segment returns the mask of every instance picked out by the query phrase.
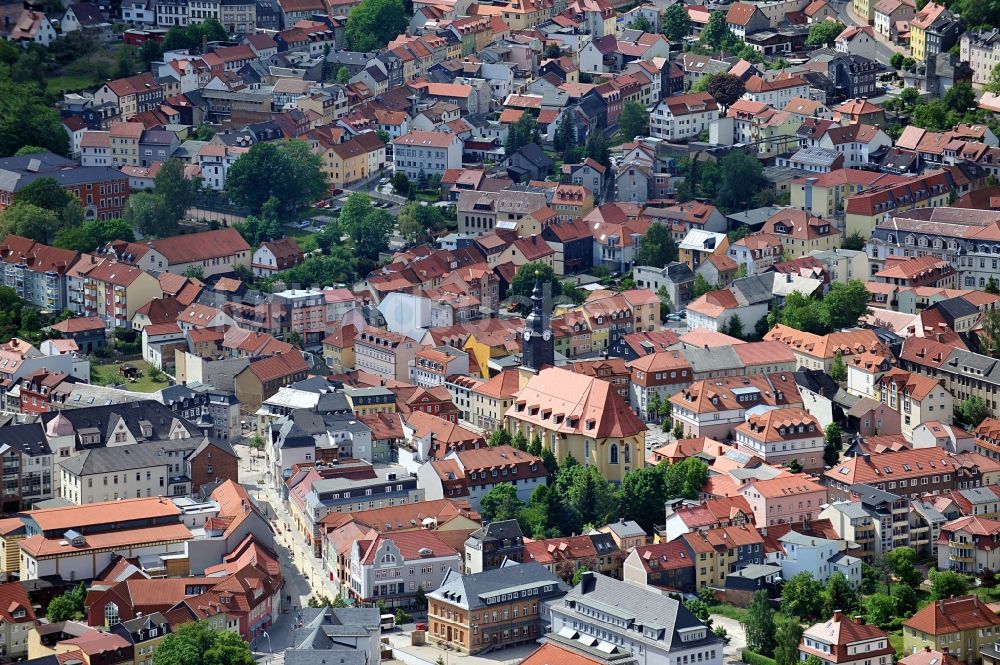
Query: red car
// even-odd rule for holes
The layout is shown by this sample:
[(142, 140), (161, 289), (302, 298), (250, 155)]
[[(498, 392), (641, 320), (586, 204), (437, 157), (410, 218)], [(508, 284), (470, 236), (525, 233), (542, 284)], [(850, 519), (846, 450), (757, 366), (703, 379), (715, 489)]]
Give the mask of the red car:
[(421, 631), (427, 631), (428, 629), (428, 624), (426, 623), (416, 623), (415, 625), (415, 629)]

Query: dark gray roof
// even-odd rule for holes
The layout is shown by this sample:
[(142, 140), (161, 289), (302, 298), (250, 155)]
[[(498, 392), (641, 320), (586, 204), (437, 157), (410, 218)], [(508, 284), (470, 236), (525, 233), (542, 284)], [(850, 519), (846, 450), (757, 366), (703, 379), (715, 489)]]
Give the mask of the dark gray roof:
[(302, 627), (295, 630), (292, 636), (293, 647), (285, 652), (287, 660), (289, 654), (295, 652), (306, 653), (321, 653), (332, 650), (338, 651), (336, 658), (352, 650), (334, 638), (339, 636), (364, 637), (371, 632), (380, 631), (380, 611), (377, 607), (367, 608), (362, 607), (354, 608), (312, 608), (304, 607), (302, 611)]
[[(621, 628), (614, 623), (603, 621), (588, 613), (585, 623), (592, 627), (606, 626), (613, 632), (626, 632), (632, 638), (665, 650), (681, 644), (681, 630), (695, 628), (704, 625), (679, 601), (654, 591), (592, 572), (585, 572), (581, 577), (581, 582), (560, 600), (548, 603), (552, 612), (565, 616), (575, 616), (587, 608), (593, 608), (602, 615), (614, 615), (629, 625), (628, 629)], [(684, 648), (722, 643), (710, 630), (705, 630), (705, 639), (696, 641), (687, 640), (683, 644)], [(655, 637), (650, 637), (650, 630)]]
[(484, 541), (519, 538), (523, 538), (523, 533), (517, 520), (502, 520), (489, 523), (470, 534), (470, 538), (472, 538)]
[(814, 393), (820, 394), (829, 399), (833, 399), (839, 389), (839, 385), (823, 371), (804, 369), (792, 373), (796, 384)]
[(43, 426), (39, 423), (32, 423), (0, 427), (0, 445), (7, 445), (30, 457), (42, 456), (51, 454), (51, 450), (46, 439)]
[(881, 490), (871, 485), (859, 483), (851, 486), (850, 489), (851, 493), (858, 496), (862, 504), (873, 505), (877, 505), (881, 503), (892, 503), (901, 499), (900, 495)]
[(569, 588), (557, 577), (544, 566), (538, 563), (523, 563), (525, 564), (510, 565), (495, 569), (467, 575), (462, 575), (451, 570), (447, 572), (438, 589), (426, 595), (430, 598), (434, 598), (469, 609), (485, 607), (492, 596), (503, 593), (511, 593), (525, 589), (548, 585), (563, 592)]
[(755, 304), (764, 302), (768, 302), (774, 297), (772, 292), (774, 281), (774, 273), (763, 273), (765, 274), (751, 276), (734, 281), (730, 288), (731, 288), (740, 304)]
[(731, 346), (727, 345), (708, 348), (684, 348), (682, 353), (691, 365), (695, 373), (727, 370), (744, 367), (744, 362)]
[(106, 441), (112, 428), (120, 419), (124, 419), (126, 425), (136, 438), (141, 438), (141, 430), (140, 421), (146, 421), (152, 425), (152, 435), (147, 440), (158, 441), (169, 439), (170, 429), (175, 420), (179, 420), (192, 436), (200, 436), (200, 431), (195, 425), (173, 414), (167, 406), (151, 399), (127, 403), (96, 406), (77, 409), (68, 409), (58, 412), (49, 412), (41, 415), (42, 424), (45, 425), (58, 414), (68, 419), (77, 431), (84, 428), (98, 428)]
[(148, 468), (159, 465), (171, 465), (175, 458), (168, 457), (168, 453), (182, 453), (186, 457), (189, 452), (206, 445), (204, 439), (189, 438), (89, 449), (57, 462), (65, 470), (78, 476)]
[(977, 308), (964, 298), (958, 297), (943, 300), (936, 303), (934, 307), (941, 311), (949, 323), (954, 323), (955, 320), (963, 317), (976, 315), (980, 312)]
[(101, 180), (118, 180), (126, 178), (121, 172), (108, 167), (98, 166), (83, 167), (72, 161), (51, 153), (39, 153), (23, 156), (0, 159), (0, 191), (17, 192), (35, 180), (46, 177), (51, 178), (64, 187)]

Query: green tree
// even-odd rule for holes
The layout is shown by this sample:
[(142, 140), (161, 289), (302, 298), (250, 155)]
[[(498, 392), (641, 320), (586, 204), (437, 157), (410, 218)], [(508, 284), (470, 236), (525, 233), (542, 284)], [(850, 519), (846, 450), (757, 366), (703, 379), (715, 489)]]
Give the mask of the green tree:
[(510, 127), (504, 144), (505, 150), (505, 154), (509, 156), (524, 146), (534, 143), (537, 144), (541, 143), (539, 129), (535, 117), (528, 112), (524, 112), (516, 122)]
[(610, 151), (606, 137), (601, 129), (596, 129), (590, 132), (585, 145), (585, 154), (607, 168), (610, 168), (611, 163), (610, 158)]
[(572, 112), (566, 112), (561, 115), (560, 120), (553, 138), (553, 146), (555, 150), (564, 156), (569, 149), (575, 147), (576, 141), (576, 130)]
[(385, 211), (374, 207), (367, 196), (359, 192), (355, 192), (348, 197), (341, 210), (338, 218), (344, 230), (353, 240), (355, 254), (373, 265), (381, 252), (387, 249), (389, 237), (395, 224), (391, 215)]
[(989, 79), (987, 83), (984, 87), (986, 91), (995, 94), (1000, 95), (1000, 62), (994, 65), (991, 71)]
[(692, 299), (696, 299), (708, 292), (714, 290), (715, 287), (707, 282), (707, 281), (701, 273), (697, 273), (695, 279), (692, 289)]
[(786, 615), (796, 617), (802, 621), (813, 621), (819, 617), (823, 609), (822, 587), (809, 572), (801, 572), (785, 582), (782, 591), (782, 612)]
[(896, 610), (895, 602), (891, 596), (883, 593), (877, 593), (868, 597), (864, 603), (865, 607), (866, 618), (868, 622), (884, 629), (890, 626), (894, 619)]
[(540, 434), (536, 431), (533, 435), (531, 439), (528, 447), (528, 451), (530, 455), (540, 456), (542, 451), (543, 446)]
[(896, 584), (892, 590), (891, 596), (895, 604), (895, 612), (897, 616), (906, 617), (910, 616), (916, 611), (919, 601), (915, 588), (905, 584)]
[(86, 588), (82, 581), (78, 586), (52, 599), (47, 607), (46, 618), (51, 622), (57, 622), (82, 619), (85, 615), (85, 606)]
[(520, 510), (525, 506), (517, 496), (517, 491), (513, 484), (506, 483), (496, 485), (483, 495), (480, 502), (480, 514), (484, 521), (498, 521), (516, 519)]
[(596, 466), (579, 467), (567, 496), (567, 504), (577, 512), (583, 524), (589, 524), (595, 526), (601, 526), (614, 517), (616, 506), (615, 490), (609, 481), (605, 479)]
[(280, 204), (277, 198), (273, 197), (263, 204), (260, 215), (249, 215), (244, 222), (237, 222), (232, 225), (251, 246), (255, 247), (261, 243), (278, 238), (283, 236), (282, 227), (278, 217), (278, 212)]
[(864, 249), (866, 242), (865, 238), (858, 232), (854, 231), (846, 236), (842, 243), (842, 248), (846, 249), (859, 251)]
[(184, 218), (193, 203), (196, 185), (184, 176), (184, 165), (179, 159), (168, 159), (161, 167), (154, 180), (154, 191), (163, 198), (166, 208), (166, 212), (172, 220), (178, 221)]
[(683, 601), (684, 606), (700, 621), (710, 628), (713, 621), (711, 617), (711, 609), (708, 603), (700, 599), (692, 599)]
[(55, 179), (50, 177), (42, 177), (33, 181), (16, 193), (13, 199), (13, 204), (30, 204), (55, 213), (60, 216), (70, 203), (79, 200), (61, 187)]
[(408, 196), (411, 189), (409, 180), (405, 173), (400, 171), (393, 175), (390, 181), (393, 187), (393, 191), (400, 196)]
[(345, 85), (350, 81), (351, 75), (349, 70), (346, 66), (342, 66), (337, 70), (336, 77), (336, 82), (340, 84)]
[(964, 595), (968, 592), (969, 585), (966, 577), (958, 573), (951, 571), (931, 571), (930, 576), (932, 591), (932, 596), (934, 600), (943, 600)]
[(956, 415), (961, 422), (971, 428), (977, 427), (989, 414), (987, 406), (984, 400), (976, 396), (972, 396), (963, 400), (956, 409)]
[[(187, 277), (201, 281), (205, 279), (203, 267), (199, 265), (191, 265), (182, 274)], [(293, 331), (292, 336), (289, 341), (292, 345), (301, 347), (301, 340), (298, 340), (299, 343), (297, 344), (294, 336), (298, 334)]]
[(720, 73), (711, 76), (707, 84), (706, 90), (716, 101), (722, 107), (727, 108), (741, 98), (745, 92), (745, 86), (743, 80), (739, 77), (732, 74), (724, 73)]
[(638, 137), (646, 137), (649, 133), (649, 114), (644, 105), (633, 101), (629, 101), (624, 104), (618, 120), (619, 129), (618, 134), (618, 140), (621, 142), (629, 142), (634, 140)]
[(745, 334), (744, 325), (738, 314), (734, 314), (727, 321), (725, 334), (738, 339), (743, 339)]
[(898, 70), (902, 68), (904, 57), (902, 53), (896, 52), (891, 56), (890, 61), (891, 66), (895, 69)]
[(150, 69), (152, 63), (162, 58), (163, 53), (159, 44), (154, 40), (150, 39), (145, 41), (139, 50), (138, 55), (142, 63), (145, 70)]
[(498, 429), (491, 433), (487, 440), (489, 446), (494, 447), (502, 445), (512, 445), (512, 436), (504, 429)]
[[(15, 152), (14, 156), (24, 156), (44, 153), (48, 152), (48, 149), (39, 146), (25, 145)], [(9, 44), (9, 42), (2, 42), (2, 44)]]
[[(980, 349), (982, 352), (995, 358), (1000, 358), (1000, 310), (993, 309), (987, 312), (982, 320), (982, 332), (981, 339), (983, 348)], [(986, 290), (987, 294), (990, 292), (988, 283)]]
[(648, 401), (646, 411), (650, 420), (654, 419), (659, 412), (662, 402), (659, 393), (653, 392)]
[(744, 620), (742, 624), (745, 632), (747, 646), (750, 650), (762, 655), (770, 657), (774, 654), (776, 643), (776, 631), (774, 610), (770, 607), (766, 591), (758, 590), (755, 594), (749, 606)]
[(733, 34), (729, 28), (726, 19), (726, 13), (720, 10), (716, 10), (711, 12), (709, 19), (702, 31), (700, 35), (700, 41), (706, 45), (716, 49), (720, 48), (723, 44), (732, 39)]
[(345, 36), (347, 50), (367, 52), (383, 46), (405, 31), (409, 20), (404, 3), (400, 0), (364, 0), (349, 13)]
[(828, 45), (833, 44), (836, 38), (847, 27), (839, 21), (828, 19), (816, 23), (811, 27), (806, 41), (807, 45)]
[(831, 423), (825, 428), (824, 447), (824, 452), (823, 456), (824, 464), (831, 467), (837, 464), (839, 460), (842, 442), (842, 428), (836, 423)]
[(628, 24), (628, 29), (639, 30), (643, 32), (649, 32), (653, 26), (648, 19), (644, 15), (639, 15)]
[[(904, 106), (904, 107), (912, 109), (916, 106), (920, 99), (920, 93), (918, 89), (914, 87), (906, 87), (900, 93), (899, 100)], [(906, 66), (904, 62), (904, 69)]]
[(554, 295), (561, 292), (561, 285), (551, 266), (541, 262), (529, 262), (518, 268), (508, 290), (508, 297), (530, 298), (537, 280), (544, 286), (548, 282)]
[(786, 297), (782, 306), (773, 310), (769, 315), (769, 324), (773, 327), (775, 323), (780, 323), (800, 331), (821, 334), (825, 334), (829, 330), (821, 323), (821, 307), (815, 299), (805, 296), (798, 291), (794, 291)]
[(916, 558), (916, 553), (911, 547), (898, 547), (887, 553), (884, 558), (892, 573), (900, 583), (914, 587), (918, 587), (922, 580), (922, 576), (915, 566)]
[(823, 593), (823, 603), (822, 616), (830, 618), (837, 609), (847, 613), (853, 612), (860, 608), (860, 598), (857, 591), (840, 571), (835, 571), (827, 581)]
[(869, 296), (864, 282), (857, 280), (852, 280), (848, 282), (836, 282), (831, 285), (821, 302), (820, 321), (828, 330), (837, 330), (856, 326), (859, 318), (867, 313)]
[(842, 383), (846, 381), (847, 377), (847, 371), (841, 353), (838, 351), (835, 356), (829, 375), (835, 381)]
[(397, 221), (401, 235), (412, 242), (428, 237), (447, 228), (447, 224), (442, 214), (441, 209), (435, 206), (423, 205), (417, 202), (410, 202), (403, 206), (399, 213)]
[(235, 632), (214, 630), (206, 621), (197, 621), (182, 625), (166, 636), (153, 654), (153, 665), (254, 665), (255, 661), (248, 644)]
[(984, 289), (985, 292), (991, 294), (996, 295), (1000, 294), (1000, 286), (995, 278), (991, 276), (988, 281)]
[(690, 17), (682, 3), (676, 3), (668, 8), (664, 13), (662, 21), (663, 34), (672, 42), (679, 43), (691, 34), (692, 29), (692, 25)]
[(791, 473), (800, 473), (804, 470), (797, 458), (793, 458), (787, 465), (788, 469)]
[(708, 468), (706, 464), (696, 457), (690, 457), (671, 465), (664, 463), (654, 468), (661, 470), (664, 478), (664, 492), (663, 501), (679, 498), (697, 499), (708, 478)]
[(166, 204), (161, 196), (150, 192), (139, 192), (131, 195), (126, 204), (123, 217), (136, 231), (144, 236), (152, 238), (174, 235), (177, 228), (176, 220), (171, 220)]
[(668, 227), (663, 224), (655, 223), (650, 225), (637, 251), (635, 261), (636, 265), (647, 266), (662, 268), (671, 262), (676, 261), (678, 257), (678, 249)]
[(515, 433), (510, 444), (515, 448), (522, 451), (527, 451), (529, 443), (526, 436), (522, 431), (518, 430)]
[(37, 82), (20, 83), (11, 78), (0, 74), (0, 157), (11, 156), (24, 146), (34, 146), (41, 147), (60, 155), (68, 155), (68, 138), (58, 114), (48, 106)]
[(637, 522), (644, 531), (651, 533), (657, 520), (662, 519), (666, 499), (664, 474), (656, 467), (646, 467), (634, 469), (626, 474), (621, 484), (618, 498), (620, 517)]
[(255, 214), (259, 213), (264, 203), (273, 197), (278, 200), (283, 213), (293, 213), (302, 207), (322, 197), (326, 191), (326, 179), (322, 172), (322, 159), (304, 142), (296, 140), (259, 142), (234, 162), (227, 173), (226, 190), (229, 197), (233, 202), (248, 209)]
[(59, 247), (84, 252), (93, 252), (98, 248), (102, 247), (113, 240), (123, 240), (129, 242), (135, 241), (133, 228), (124, 218), (109, 220), (89, 220), (76, 225), (66, 225), (56, 233), (53, 245)]
[(543, 464), (551, 477), (559, 471), (559, 466), (553, 452), (550, 448), (544, 448), (541, 455)]
[(728, 154), (719, 162), (720, 176), (718, 189), (714, 201), (716, 205), (727, 211), (741, 209), (744, 205), (764, 184), (761, 162), (739, 149)]
[(798, 647), (801, 641), (803, 633), (803, 627), (799, 622), (787, 619), (778, 623), (775, 633), (775, 642), (774, 657), (776, 665), (799, 665), (799, 654)]
[(942, 100), (947, 108), (959, 114), (964, 114), (970, 110), (974, 110), (976, 106), (977, 96), (969, 81), (958, 81), (947, 90)]
[(0, 226), (4, 235), (13, 234), (29, 238), (42, 243), (48, 243), (50, 239), (58, 230), (60, 226), (58, 214), (29, 203), (15, 203), (5, 210), (0, 218)]

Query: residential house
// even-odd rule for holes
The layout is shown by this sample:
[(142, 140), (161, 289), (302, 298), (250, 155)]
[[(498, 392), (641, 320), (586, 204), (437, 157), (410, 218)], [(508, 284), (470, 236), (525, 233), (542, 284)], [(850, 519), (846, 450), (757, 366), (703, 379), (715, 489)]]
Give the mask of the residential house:
[(536, 563), (512, 563), (501, 568), (465, 575), (455, 570), (449, 570), (439, 587), (428, 595), (428, 637), (430, 641), (465, 654), (476, 654), (488, 649), (493, 651), (525, 642), (537, 641), (545, 632), (545, 619), (544, 603), (561, 598), (570, 588), (546, 568)]
[(980, 648), (991, 647), (997, 640), (997, 633), (1000, 629), (1000, 617), (976, 594), (933, 601), (922, 608), (903, 623), (903, 638), (904, 652), (915, 653), (929, 647), (947, 646), (951, 655), (964, 662), (976, 662), (980, 657)]
[(665, 98), (655, 105), (650, 114), (650, 136), (674, 142), (693, 138), (702, 132), (708, 131), (710, 124), (719, 118), (719, 106), (709, 93), (689, 93)]

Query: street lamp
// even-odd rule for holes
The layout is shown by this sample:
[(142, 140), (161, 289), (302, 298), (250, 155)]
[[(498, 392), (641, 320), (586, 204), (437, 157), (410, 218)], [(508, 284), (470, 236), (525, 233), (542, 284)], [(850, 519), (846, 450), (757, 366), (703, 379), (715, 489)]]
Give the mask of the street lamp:
[(269, 653), (273, 653), (273, 651), (269, 634), (267, 631), (262, 631), (262, 635), (267, 638), (268, 642), (269, 649)]

